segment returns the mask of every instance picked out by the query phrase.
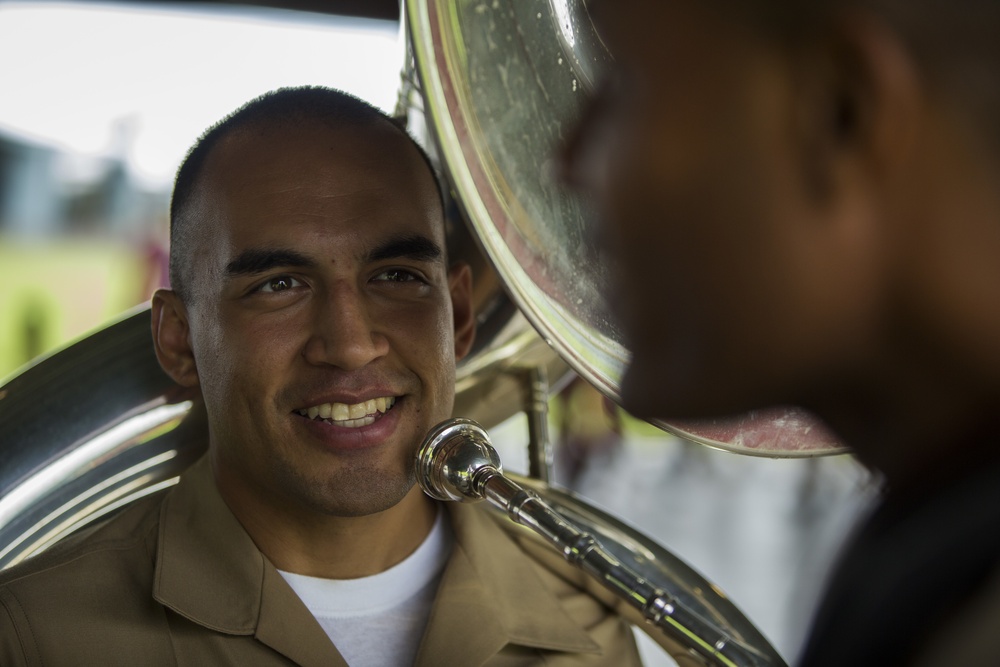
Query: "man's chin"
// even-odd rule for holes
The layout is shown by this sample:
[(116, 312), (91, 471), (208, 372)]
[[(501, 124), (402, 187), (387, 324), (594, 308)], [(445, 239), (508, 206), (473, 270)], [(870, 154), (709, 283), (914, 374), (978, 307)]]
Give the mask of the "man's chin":
[(633, 416), (643, 419), (665, 419), (668, 414), (675, 414), (677, 407), (675, 397), (670, 396), (665, 390), (665, 384), (656, 372), (647, 367), (633, 361), (626, 370), (621, 382), (621, 403), (623, 408)]
[(687, 381), (666, 371), (661, 371), (653, 364), (634, 359), (626, 370), (621, 382), (621, 397), (622, 407), (633, 416), (647, 420), (659, 420), (667, 422), (674, 420), (700, 420), (726, 416), (739, 412), (738, 408), (730, 403), (714, 382)]

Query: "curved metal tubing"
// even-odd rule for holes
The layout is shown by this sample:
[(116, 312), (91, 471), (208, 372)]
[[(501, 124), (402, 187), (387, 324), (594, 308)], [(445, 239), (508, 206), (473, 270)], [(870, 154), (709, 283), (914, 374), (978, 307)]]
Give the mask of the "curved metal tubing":
[[(634, 532), (629, 540), (614, 540), (605, 529), (602, 540), (594, 533), (601, 522), (588, 521), (562, 513), (539, 494), (503, 474), (499, 457), (483, 428), (472, 420), (452, 419), (439, 424), (428, 434), (417, 453), (416, 471), (418, 484), (429, 496), (442, 501), (476, 502), (486, 500), (516, 522), (531, 529), (572, 564), (578, 567), (639, 612), (645, 621), (661, 630), (711, 664), (729, 666), (756, 667), (785, 665), (782, 659), (736, 608), (707, 581), (673, 556)], [(637, 538), (649, 548), (637, 551), (625, 546)], [(604, 542), (617, 545), (614, 553), (604, 546)], [(659, 563), (668, 563), (672, 566), (666, 572)]]

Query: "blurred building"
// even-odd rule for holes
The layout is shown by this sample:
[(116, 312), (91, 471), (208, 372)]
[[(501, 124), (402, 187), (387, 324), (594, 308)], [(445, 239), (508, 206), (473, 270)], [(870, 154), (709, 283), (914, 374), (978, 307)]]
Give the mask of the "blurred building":
[(105, 323), (131, 307), (143, 302), (155, 287), (165, 282), (167, 192), (142, 191), (129, 177), (124, 160), (128, 141), (127, 125), (123, 124), (111, 158), (83, 157), (62, 152), (55, 147), (0, 132), (0, 378), (8, 375), (24, 364)]

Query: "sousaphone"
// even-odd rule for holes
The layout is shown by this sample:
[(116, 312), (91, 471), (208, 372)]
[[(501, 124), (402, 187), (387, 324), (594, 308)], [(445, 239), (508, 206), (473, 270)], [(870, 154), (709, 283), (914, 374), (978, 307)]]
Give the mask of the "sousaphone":
[[(427, 492), (453, 501), (485, 498), (540, 533), (538, 558), (562, 558), (555, 546), (601, 582), (594, 592), (650, 633), (680, 664), (783, 665), (781, 657), (722, 592), (656, 542), (581, 499), (548, 483), (547, 397), (575, 372), (615, 401), (627, 353), (604, 302), (605, 273), (585, 232), (586, 204), (561, 189), (551, 176), (550, 155), (581, 107), (582, 99), (610, 58), (579, 0), (543, 0), (516, 2), (410, 0), (404, 10), (412, 60), (405, 64), (399, 111), (440, 162), (456, 202), (449, 252), (474, 266), (478, 338), (472, 354), (459, 365), (455, 415), (462, 420), (443, 425), (427, 436), (418, 468)], [(160, 370), (152, 349), (148, 306), (25, 368), (0, 388), (0, 569), (20, 562), (76, 530), (109, 515), (138, 498), (169, 486), (207, 447), (207, 424), (199, 395), (177, 386)], [(841, 453), (842, 447), (796, 410), (784, 410), (723, 423), (658, 425), (689, 440), (745, 454), (780, 457)], [(490, 452), (487, 430), (521, 410), (529, 415), (529, 475), (506, 474)]]

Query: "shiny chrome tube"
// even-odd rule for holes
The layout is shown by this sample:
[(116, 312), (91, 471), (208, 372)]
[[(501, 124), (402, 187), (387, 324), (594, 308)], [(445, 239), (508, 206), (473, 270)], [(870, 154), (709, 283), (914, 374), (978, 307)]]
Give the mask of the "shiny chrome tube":
[[(417, 453), (416, 471), (418, 484), (430, 497), (446, 501), (473, 502), (485, 500), (503, 511), (514, 521), (531, 529), (562, 554), (567, 561), (581, 569), (618, 597), (640, 612), (643, 620), (656, 627), (709, 664), (732, 666), (775, 666), (784, 664), (769, 645), (760, 650), (740, 641), (728, 630), (687, 606), (684, 602), (650, 579), (649, 573), (640, 574), (636, 569), (607, 550), (592, 533), (564, 517), (535, 492), (505, 476), (498, 456), (485, 430), (475, 422), (467, 419), (453, 419), (441, 423), (428, 434)], [(702, 581), (693, 588), (712, 589), (710, 582)]]

